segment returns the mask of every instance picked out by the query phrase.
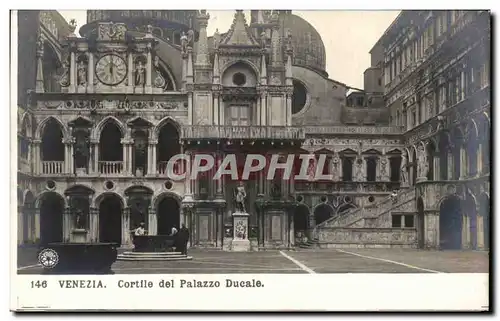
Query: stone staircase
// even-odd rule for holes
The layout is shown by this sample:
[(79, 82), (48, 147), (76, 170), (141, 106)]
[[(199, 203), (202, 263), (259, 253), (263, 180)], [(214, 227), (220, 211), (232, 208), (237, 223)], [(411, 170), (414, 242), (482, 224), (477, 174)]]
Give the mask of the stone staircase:
[(318, 225), (313, 229), (312, 236), (312, 240), (299, 247), (304, 248), (350, 248), (367, 247), (371, 248), (384, 247), (416, 247), (417, 243), (416, 229), (406, 228), (392, 228), (391, 212), (414, 214), (416, 209), (415, 199), (416, 197), (414, 186), (403, 190), (399, 190), (396, 197), (388, 197), (370, 206), (354, 209), (341, 215), (332, 217)]
[(319, 239), (309, 239), (305, 242), (303, 242), (299, 243), (299, 248), (306, 249), (310, 249), (318, 247), (318, 245)]
[(117, 260), (120, 261), (175, 261), (188, 260), (192, 260), (192, 257), (181, 253), (182, 252), (129, 252), (131, 251), (119, 254)]

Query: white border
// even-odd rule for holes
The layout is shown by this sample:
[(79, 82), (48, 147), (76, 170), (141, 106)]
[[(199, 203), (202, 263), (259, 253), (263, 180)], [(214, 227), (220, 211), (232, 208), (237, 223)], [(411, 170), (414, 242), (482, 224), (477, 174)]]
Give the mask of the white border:
[[(471, 2), (467, 1), (443, 2), (424, 0), (417, 2), (407, 2), (382, 0), (377, 2), (354, 0), (343, 2), (304, 1), (273, 3), (266, 1), (255, 0), (247, 3), (237, 3), (243, 9), (250, 9), (249, 4), (253, 8), (290, 8), (297, 9), (367, 9), (377, 10), (384, 9), (444, 9), (471, 9)], [(15, 205), (16, 195), (15, 183), (10, 181), (10, 176), (15, 175), (16, 155), (16, 144), (10, 144), (10, 150), (5, 137), (11, 137), (11, 142), (15, 142), (15, 129), (9, 127), (6, 122), (1, 128), (4, 139), (0, 140), (4, 151), (11, 150), (11, 166), (7, 166), (7, 157), (0, 158), (2, 162), (1, 167), (5, 176), (4, 183), (1, 190), (2, 204), (11, 204), (11, 213), (16, 213)], [(11, 53), (7, 45), (1, 52), (4, 57), (2, 66), (4, 73), (2, 90), (5, 98), (4, 108), (0, 108), (0, 119), (5, 120), (10, 119), (15, 127), (17, 114), (7, 106), (15, 107), (16, 103), (9, 100), (9, 94), (13, 92), (12, 99), (17, 95), (16, 83), (14, 79), (8, 77), (13, 75), (7, 69), (7, 62)], [(149, 8), (154, 9), (164, 9), (165, 4), (157, 1), (123, 2), (115, 3), (90, 0), (85, 2), (85, 6), (91, 8), (117, 8), (117, 4), (133, 9)], [(42, 5), (46, 8), (78, 9), (79, 3), (68, 1), (45, 1)], [(169, 8), (176, 9), (199, 8), (208, 6), (200, 1), (168, 2)], [(3, 253), (7, 253), (16, 246), (17, 230), (12, 228), (10, 239), (7, 233), (3, 233), (2, 245), (5, 246)], [(498, 1), (473, 1), (474, 7), (484, 9), (498, 6)], [(228, 9), (229, 2), (220, 0), (212, 0), (208, 5), (210, 9)], [(9, 40), (10, 21), (5, 10), (2, 26), (4, 39)], [(40, 8), (43, 3), (26, 1), (14, 3), (22, 9)], [(14, 257), (10, 255), (10, 272), (15, 272), (16, 259), (14, 250)], [(336, 295), (336, 291), (329, 290), (325, 295), (325, 299), (330, 302), (335, 300), (332, 296)], [(309, 292), (299, 293), (288, 290), (289, 294), (305, 297)], [(13, 279), (8, 279), (11, 290), (17, 286)], [(273, 301), (288, 300), (282, 293), (281, 297), (273, 298)], [(5, 297), (9, 297), (8, 287), (4, 286)], [(385, 284), (384, 289), (398, 284)], [(10, 64), (15, 69), (15, 62), (11, 59)], [(414, 276), (406, 275), (408, 282)], [(358, 294), (364, 291), (358, 288)], [(425, 293), (420, 293), (421, 297), (425, 297)], [(432, 294), (432, 290), (427, 289), (428, 293)], [(11, 220), (16, 216), (10, 215)], [(9, 2), (1, 2), (5, 4), (9, 5)], [(402, 293), (396, 296), (403, 297)], [(11, 196), (7, 200), (7, 195)], [(78, 295), (72, 297), (76, 299)], [(258, 316), (260, 320), (263, 316)], [(12, 41), (16, 40), (14, 36)], [(6, 268), (5, 264), (1, 266)]]

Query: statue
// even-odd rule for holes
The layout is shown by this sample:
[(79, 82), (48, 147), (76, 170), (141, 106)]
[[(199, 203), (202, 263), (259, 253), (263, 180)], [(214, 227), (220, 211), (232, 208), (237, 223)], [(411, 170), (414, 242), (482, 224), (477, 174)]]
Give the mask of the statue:
[(135, 71), (135, 85), (138, 86), (143, 86), (145, 85), (145, 81), (146, 75), (145, 76), (146, 70), (142, 62), (143, 61), (138, 60), (137, 65)]
[(288, 51), (292, 51), (293, 47), (292, 46), (292, 37), (291, 30), (289, 29), (287, 29), (286, 36), (286, 50)]
[(236, 189), (236, 199), (237, 211), (244, 213), (245, 213), (245, 205), (246, 193), (243, 182), (241, 182), (240, 180), (239, 185)]
[(418, 148), (418, 174), (419, 177), (425, 177), (427, 176), (428, 168), (427, 156), (424, 148), (421, 144)]
[(402, 158), (400, 170), (401, 172), (401, 183), (404, 184), (408, 184), (409, 182), (408, 178), (407, 163), (407, 158), (403, 153)]
[(74, 156), (75, 168), (87, 168), (88, 165), (89, 149), (90, 140), (86, 133), (80, 131), (75, 135)]
[(84, 62), (82, 61), (80, 61), (78, 65), (77, 75), (78, 81), (78, 85), (85, 85), (87, 82), (87, 68)]
[(187, 53), (188, 39), (185, 33), (183, 31), (180, 39), (181, 43), (181, 50), (183, 54)]
[(187, 35), (187, 46), (193, 48), (194, 44), (194, 31), (192, 30), (188, 30)]
[(365, 180), (364, 176), (363, 165), (363, 160), (360, 158), (358, 158), (356, 162), (357, 171), (356, 172), (356, 180), (359, 181), (363, 181)]
[(221, 39), (220, 34), (217, 28), (216, 30), (213, 37), (214, 44), (214, 48), (217, 49), (218, 49)]
[(63, 87), (67, 87), (70, 85), (69, 72), (69, 64), (67, 60), (64, 60), (63, 65), (62, 72), (59, 78), (59, 84)]
[(86, 227), (85, 217), (82, 211), (83, 210), (77, 209), (75, 212), (75, 227), (78, 229), (85, 229)]

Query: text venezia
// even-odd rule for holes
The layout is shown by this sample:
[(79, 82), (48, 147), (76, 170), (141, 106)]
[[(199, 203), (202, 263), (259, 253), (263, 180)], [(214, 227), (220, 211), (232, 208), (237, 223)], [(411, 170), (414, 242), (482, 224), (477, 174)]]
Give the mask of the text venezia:
[[(131, 289), (150, 288), (156, 287), (163, 288), (218, 288), (222, 287), (231, 288), (253, 288), (264, 287), (264, 284), (260, 280), (252, 279), (247, 280), (227, 279), (223, 281), (202, 280), (192, 279), (172, 279), (168, 280), (162, 280), (158, 282), (154, 282), (149, 280), (140, 280), (132, 281), (118, 280), (117, 284), (118, 288), (127, 288)], [(60, 288), (106, 288), (106, 284), (100, 280), (60, 280), (59, 283)]]

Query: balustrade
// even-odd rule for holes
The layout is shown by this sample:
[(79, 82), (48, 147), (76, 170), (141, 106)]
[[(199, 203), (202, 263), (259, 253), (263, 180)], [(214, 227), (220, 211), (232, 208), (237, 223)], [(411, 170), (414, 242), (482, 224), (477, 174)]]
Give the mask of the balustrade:
[(304, 129), (300, 127), (280, 126), (213, 126), (202, 125), (198, 126), (187, 126), (182, 128), (182, 137), (186, 139), (225, 139), (223, 138), (232, 139), (305, 139), (305, 133)]
[(42, 161), (42, 174), (62, 174), (64, 170), (64, 161)]
[[(168, 166), (168, 161), (160, 161), (159, 163), (158, 161), (157, 171), (160, 176), (168, 176), (168, 170), (167, 164)], [(180, 163), (174, 163), (173, 168), (173, 172), (175, 175), (179, 175), (182, 174), (182, 170), (181, 165)]]
[(108, 175), (117, 174), (121, 174), (123, 169), (123, 162), (121, 161), (100, 161), (98, 162), (99, 168), (99, 173)]

